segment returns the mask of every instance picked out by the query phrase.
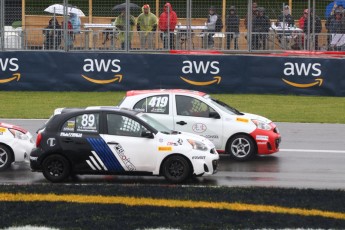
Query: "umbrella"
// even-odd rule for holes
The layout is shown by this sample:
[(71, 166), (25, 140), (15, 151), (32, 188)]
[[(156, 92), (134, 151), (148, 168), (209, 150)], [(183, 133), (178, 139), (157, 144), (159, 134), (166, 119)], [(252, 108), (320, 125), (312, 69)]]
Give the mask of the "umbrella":
[(326, 6), (325, 17), (328, 18), (330, 16), (335, 5), (341, 5), (345, 7), (345, 0), (336, 0), (338, 1), (334, 1)]
[[(65, 9), (64, 5), (60, 4), (53, 4), (46, 8), (44, 11), (50, 13), (59, 14), (63, 15), (65, 11), (64, 9)], [(72, 6), (68, 6), (67, 9), (67, 14), (73, 13), (80, 17), (85, 15), (81, 10), (77, 8)]]
[[(119, 4), (112, 8), (112, 10), (122, 10), (126, 9), (126, 3), (121, 3), (123, 4)], [(131, 9), (140, 9), (140, 7), (136, 4), (133, 3), (129, 3), (129, 4), (128, 8)]]

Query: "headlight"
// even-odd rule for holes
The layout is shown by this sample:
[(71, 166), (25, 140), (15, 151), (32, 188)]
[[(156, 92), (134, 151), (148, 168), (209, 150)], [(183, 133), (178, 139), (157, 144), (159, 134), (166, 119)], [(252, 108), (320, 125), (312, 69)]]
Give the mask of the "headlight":
[(15, 138), (23, 140), (29, 140), (29, 137), (24, 133), (23, 133), (20, 131), (13, 129), (9, 129), (9, 130), (13, 135)]
[(254, 120), (253, 118), (252, 122), (256, 125), (258, 129), (267, 130), (268, 130), (268, 131), (272, 129), (272, 127), (267, 123), (260, 120)]
[(197, 150), (206, 151), (208, 150), (207, 146), (203, 143), (202, 142), (191, 139), (187, 139), (187, 141), (191, 144), (193, 149)]

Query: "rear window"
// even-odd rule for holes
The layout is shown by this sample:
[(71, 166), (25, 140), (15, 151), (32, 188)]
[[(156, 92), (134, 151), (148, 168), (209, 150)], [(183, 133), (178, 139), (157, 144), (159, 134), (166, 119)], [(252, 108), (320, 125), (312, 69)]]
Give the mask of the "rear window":
[(90, 114), (84, 114), (73, 117), (66, 121), (62, 127), (61, 131), (64, 132), (85, 132), (98, 133), (99, 131), (99, 114), (97, 113), (94, 113)]

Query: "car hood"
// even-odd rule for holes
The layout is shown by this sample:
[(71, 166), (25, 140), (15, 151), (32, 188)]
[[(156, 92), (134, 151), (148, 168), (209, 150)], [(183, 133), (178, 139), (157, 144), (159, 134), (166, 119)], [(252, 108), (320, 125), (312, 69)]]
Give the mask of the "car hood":
[(242, 117), (247, 118), (252, 120), (253, 119), (254, 119), (262, 121), (266, 123), (271, 123), (272, 121), (267, 118), (264, 117), (259, 115), (248, 113), (242, 113), (245, 115)]

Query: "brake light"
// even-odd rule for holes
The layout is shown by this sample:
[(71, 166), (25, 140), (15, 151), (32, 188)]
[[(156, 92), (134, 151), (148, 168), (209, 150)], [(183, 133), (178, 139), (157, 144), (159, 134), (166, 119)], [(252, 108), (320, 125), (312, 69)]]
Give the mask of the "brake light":
[(36, 147), (39, 147), (42, 137), (41, 133), (40, 132), (37, 136), (36, 141)]

